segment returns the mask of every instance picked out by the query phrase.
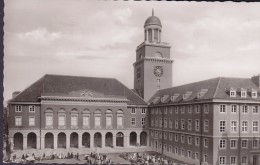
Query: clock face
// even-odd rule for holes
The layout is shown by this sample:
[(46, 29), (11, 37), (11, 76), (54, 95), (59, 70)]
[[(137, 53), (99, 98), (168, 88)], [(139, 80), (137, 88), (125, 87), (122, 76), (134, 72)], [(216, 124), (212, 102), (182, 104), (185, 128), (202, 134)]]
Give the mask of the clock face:
[(163, 67), (161, 66), (155, 66), (154, 69), (154, 75), (158, 77), (162, 76), (163, 74)]

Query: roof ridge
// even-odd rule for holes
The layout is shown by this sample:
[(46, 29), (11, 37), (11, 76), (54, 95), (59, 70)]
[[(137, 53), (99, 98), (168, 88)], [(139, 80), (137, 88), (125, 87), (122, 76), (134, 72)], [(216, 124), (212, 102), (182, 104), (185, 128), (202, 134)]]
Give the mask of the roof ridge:
[(218, 88), (220, 83), (221, 78), (224, 78), (222, 77), (218, 77), (218, 79), (219, 79), (214, 93), (213, 98), (215, 98), (217, 91)]
[(116, 78), (108, 77), (101, 77), (87, 76), (73, 75), (69, 75), (63, 74), (65, 75), (61, 74), (45, 74), (45, 76), (63, 76), (72, 77), (87, 78), (92, 78), (107, 79), (114, 79)]

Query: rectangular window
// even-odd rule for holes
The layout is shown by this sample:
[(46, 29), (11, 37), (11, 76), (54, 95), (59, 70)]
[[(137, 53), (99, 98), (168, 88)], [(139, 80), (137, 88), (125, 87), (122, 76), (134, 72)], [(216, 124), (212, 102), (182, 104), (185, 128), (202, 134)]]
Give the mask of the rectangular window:
[(230, 148), (232, 149), (236, 149), (237, 147), (237, 140), (235, 139), (231, 139), (230, 142)]
[(188, 121), (188, 130), (190, 130), (191, 132), (192, 128), (192, 120), (190, 118)]
[(219, 142), (219, 148), (222, 149), (226, 149), (226, 140), (225, 139), (221, 139)]
[(35, 117), (34, 116), (30, 116), (29, 119), (29, 126), (34, 126), (35, 124)]
[(131, 113), (134, 114), (136, 114), (136, 109), (134, 108), (133, 107)]
[(254, 139), (252, 142), (252, 148), (258, 148), (259, 144), (259, 140)]
[(247, 105), (243, 105), (242, 108), (242, 113), (248, 113), (248, 106)]
[(192, 106), (190, 104), (188, 107), (188, 113), (191, 114), (192, 112)]
[(190, 144), (191, 146), (192, 142), (192, 137), (190, 136), (188, 136), (188, 144)]
[(242, 164), (247, 164), (248, 163), (247, 160), (247, 156), (242, 156)]
[(178, 114), (178, 108), (179, 107), (175, 106), (175, 114)]
[(33, 105), (29, 106), (29, 112), (33, 112), (31, 113), (35, 112), (35, 107), (36, 106)]
[(167, 139), (167, 132), (164, 132), (164, 139)]
[(248, 140), (244, 139), (242, 139), (241, 144), (242, 149), (243, 148), (247, 148), (248, 146)]
[(231, 121), (231, 131), (232, 133), (236, 133), (237, 131), (237, 121)]
[(169, 140), (172, 141), (172, 133), (169, 133)]
[(175, 120), (175, 129), (178, 129), (178, 120)]
[(89, 125), (90, 117), (85, 115), (83, 117), (83, 126), (85, 127), (89, 127)]
[(175, 141), (178, 142), (178, 134), (175, 134)]
[(236, 91), (230, 91), (230, 97), (236, 97)]
[(209, 141), (208, 143), (208, 139), (204, 138), (204, 147), (208, 147)]
[(198, 131), (200, 130), (200, 123), (199, 119), (196, 119), (195, 122), (195, 130)]
[(172, 128), (172, 119), (169, 119), (169, 128)]
[(195, 111), (198, 115), (200, 112), (200, 107), (201, 106), (197, 105), (195, 107)]
[(155, 121), (155, 126), (158, 127), (158, 118), (156, 118)]
[(172, 111), (173, 107), (170, 107), (169, 112), (169, 114), (172, 114)]
[(219, 165), (226, 165), (226, 157), (224, 156), (220, 156), (219, 159)]
[(207, 114), (209, 113), (209, 106), (210, 105), (206, 104), (204, 106), (204, 113)]
[(242, 132), (246, 133), (247, 131), (248, 133), (248, 122), (246, 121), (242, 121)]
[(204, 155), (204, 162), (207, 163), (208, 161), (208, 155)]
[(162, 138), (162, 132), (159, 132), (159, 138)]
[(251, 92), (252, 98), (257, 98), (257, 91), (253, 91)]
[(190, 159), (192, 157), (192, 153), (189, 149), (187, 152), (187, 155)]
[(200, 145), (200, 138), (199, 137), (195, 137), (195, 145), (198, 146)]
[(100, 127), (101, 125), (101, 117), (99, 116), (95, 116), (95, 127)]
[(141, 112), (142, 114), (146, 114), (146, 108), (141, 108)]
[(185, 136), (183, 135), (181, 135), (181, 142), (184, 143), (185, 143)]
[(169, 152), (172, 152), (172, 147), (173, 146), (169, 145)]
[(78, 115), (74, 114), (75, 115), (71, 115), (71, 126), (78, 126)]
[(175, 147), (175, 154), (178, 154), (178, 147)]
[(58, 125), (61, 126), (65, 126), (65, 115), (59, 115), (58, 118)]
[(245, 91), (241, 91), (241, 97), (247, 97), (247, 92)]
[(237, 163), (237, 157), (233, 156), (231, 156), (230, 159), (230, 164), (232, 165), (236, 165)]
[(134, 126), (136, 125), (136, 118), (131, 118), (131, 125)]
[(117, 126), (122, 127), (123, 125), (123, 116), (117, 116)]
[(167, 118), (164, 118), (164, 128), (167, 128)]
[(181, 129), (184, 130), (185, 128), (185, 120), (183, 118), (181, 121)]
[(20, 105), (16, 105), (15, 108), (15, 112), (22, 112), (22, 106)]
[(226, 121), (220, 121), (220, 127), (219, 125), (220, 132), (225, 132), (226, 130)]
[(151, 121), (151, 125), (153, 128), (154, 124), (154, 119), (152, 117)]
[(167, 114), (167, 108), (165, 106), (164, 110), (164, 114)]
[(199, 157), (199, 153), (197, 151), (195, 154), (195, 159), (197, 160), (201, 159)]
[(231, 105), (231, 113), (235, 113), (233, 114), (237, 113), (237, 105)]
[(258, 114), (259, 113), (258, 108), (258, 106), (252, 106), (253, 115), (254, 114)]
[(226, 113), (226, 105), (220, 105), (220, 113)]
[(53, 115), (46, 115), (46, 126), (51, 126), (52, 128), (53, 124)]
[(181, 106), (181, 113), (184, 114), (185, 112), (185, 106)]
[(141, 121), (142, 126), (145, 126), (145, 118), (142, 118)]
[(159, 127), (162, 127), (162, 118), (160, 118), (159, 121)]
[(106, 127), (111, 127), (112, 125), (112, 116), (106, 116)]
[(22, 117), (20, 116), (16, 116), (15, 119), (15, 125), (17, 126), (21, 126), (22, 124)]
[(209, 121), (208, 120), (204, 120), (204, 132), (208, 132), (209, 130)]
[(259, 128), (259, 124), (258, 121), (253, 121), (252, 124), (253, 125), (252, 130), (254, 133), (258, 133)]
[(184, 150), (182, 147), (181, 151), (181, 155), (184, 156), (185, 155)]

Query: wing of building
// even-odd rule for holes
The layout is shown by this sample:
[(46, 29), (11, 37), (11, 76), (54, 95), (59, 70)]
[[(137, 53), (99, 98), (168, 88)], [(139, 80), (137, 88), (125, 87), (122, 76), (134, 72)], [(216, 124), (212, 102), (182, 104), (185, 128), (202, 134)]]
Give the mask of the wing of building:
[(147, 106), (146, 102), (131, 90), (115, 79), (105, 78), (84, 77), (55, 75), (46, 75), (20, 93), (16, 92), (14, 98), (9, 101), (9, 135), (13, 144), (13, 149), (20, 149), (35, 148), (39, 149), (52, 148), (78, 148), (87, 147), (91, 148), (96, 147), (112, 147), (147, 146), (147, 141), (148, 133), (145, 127), (145, 117)]
[(252, 164), (256, 165), (259, 161), (260, 149), (260, 133), (259, 126), (260, 114), (259, 110), (260, 106), (260, 87), (259, 89), (260, 76), (256, 76), (251, 79), (241, 78), (226, 78), (222, 77), (193, 83), (165, 89), (159, 90), (149, 101), (149, 109), (150, 145), (157, 151), (174, 158), (193, 164), (215, 164), (213, 165), (226, 164)]

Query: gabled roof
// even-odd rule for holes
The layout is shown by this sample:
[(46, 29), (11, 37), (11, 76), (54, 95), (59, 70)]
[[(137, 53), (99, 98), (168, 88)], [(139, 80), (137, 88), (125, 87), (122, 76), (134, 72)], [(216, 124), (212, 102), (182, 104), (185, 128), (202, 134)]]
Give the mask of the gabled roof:
[[(241, 98), (240, 96), (232, 98), (230, 97), (229, 92), (231, 87), (235, 89), (243, 88), (250, 92), (254, 89), (259, 93), (260, 91), (259, 87), (255, 84), (253, 82), (251, 79), (243, 78), (232, 78), (220, 77), (218, 78), (210, 79), (183, 85), (170, 88), (163, 89), (156, 92), (154, 95), (148, 102), (152, 105), (154, 104), (153, 102), (154, 98), (159, 97), (163, 97), (164, 95), (168, 95), (172, 96), (176, 94), (180, 94), (179, 95), (173, 102), (175, 103), (192, 101), (197, 100), (219, 99), (246, 99), (259, 100), (260, 102), (260, 97), (259, 95), (257, 99), (254, 99), (249, 96), (246, 98)], [(187, 99), (183, 100), (183, 95), (189, 91), (192, 93)], [(206, 89), (208, 90), (204, 94), (201, 98), (198, 98), (198, 93), (204, 90), (206, 91)], [(170, 101), (166, 103), (163, 103), (166, 104), (171, 103), (171, 101)], [(161, 101), (160, 104), (163, 104)]]
[(76, 91), (80, 91), (86, 89), (91, 90), (98, 93), (102, 93), (104, 96), (113, 98), (118, 97), (125, 97), (130, 101), (126, 102), (130, 105), (145, 105), (147, 104), (144, 100), (131, 90), (122, 84), (122, 83), (115, 79), (111, 78), (84, 77), (75, 76), (57, 75), (45, 75), (26, 89), (19, 94), (14, 98), (9, 101), (14, 102), (40, 102), (39, 97), (43, 95), (56, 95), (56, 96), (69, 94)]

